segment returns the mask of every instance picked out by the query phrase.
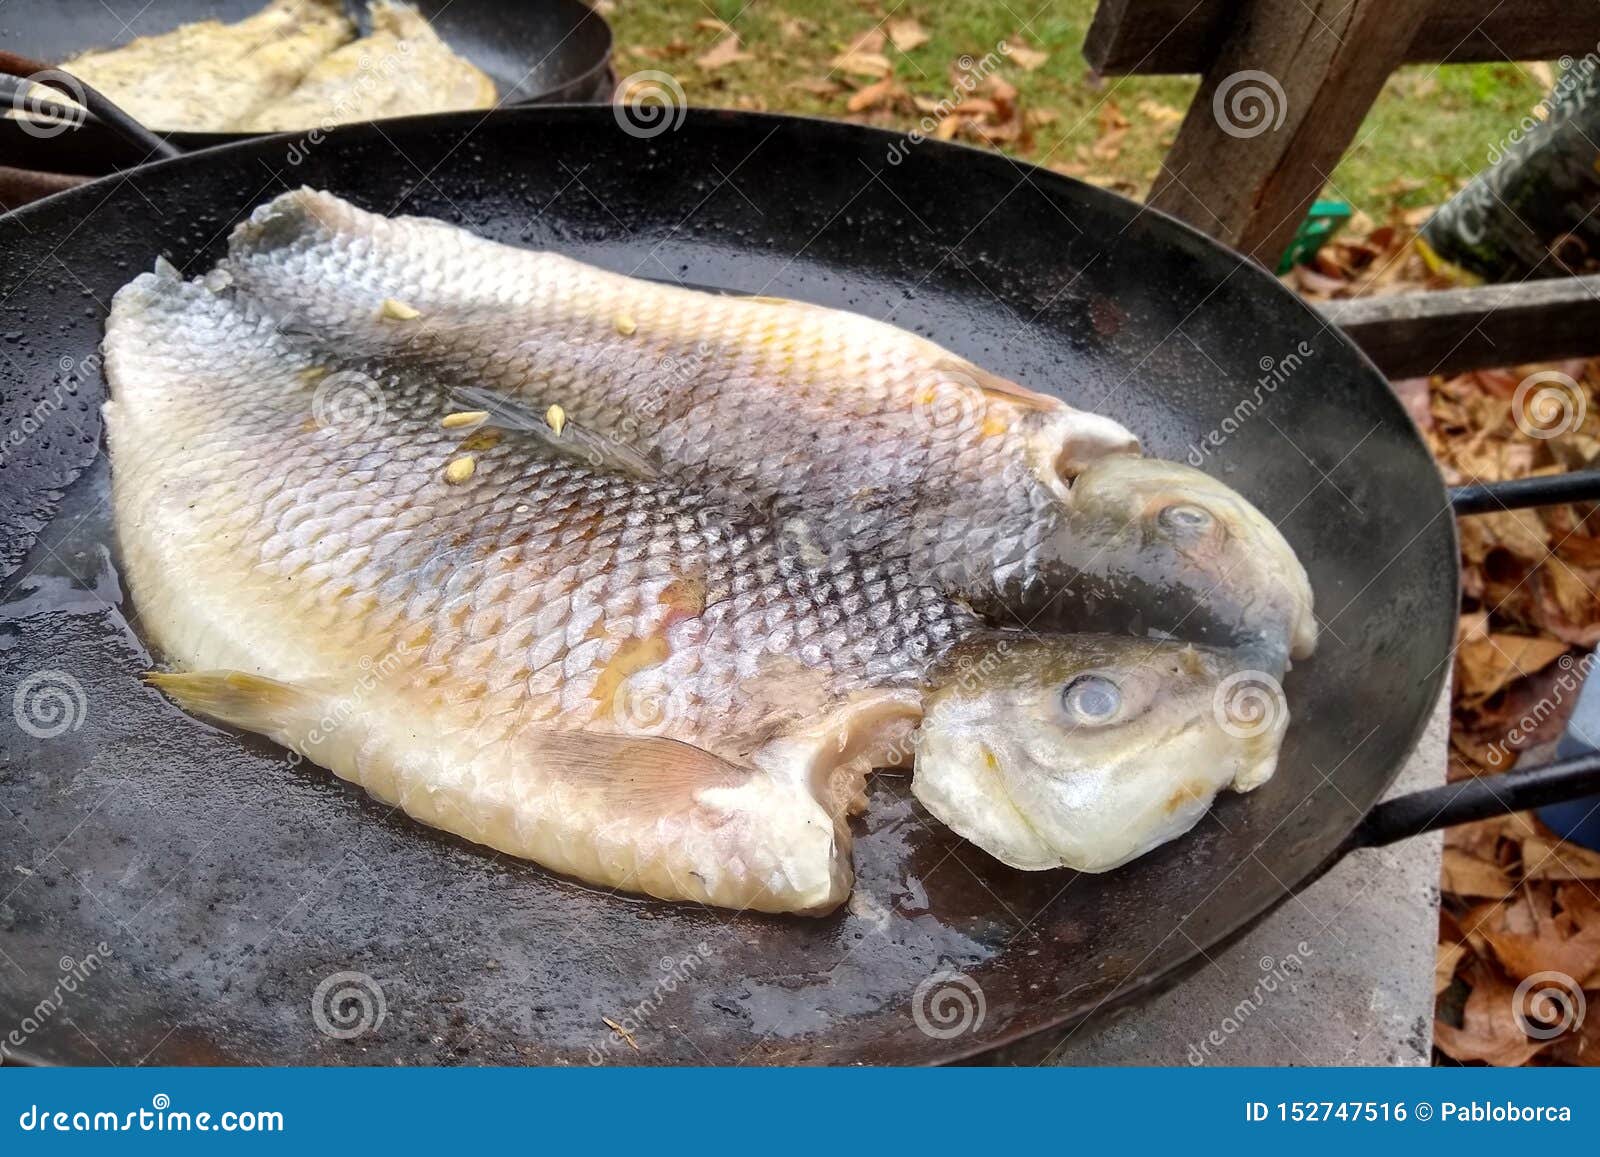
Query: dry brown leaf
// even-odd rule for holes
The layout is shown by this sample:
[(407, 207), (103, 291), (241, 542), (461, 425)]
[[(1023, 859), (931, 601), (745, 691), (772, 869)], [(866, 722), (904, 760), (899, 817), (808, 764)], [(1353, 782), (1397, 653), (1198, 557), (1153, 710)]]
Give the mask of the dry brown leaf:
[(1049, 59), (1049, 53), (1024, 45), (1018, 44), (1011, 46), (1007, 55), (1025, 70), (1031, 72), (1036, 70), (1044, 64)]
[(1453, 983), (1456, 970), (1466, 953), (1466, 947), (1458, 943), (1442, 943), (1437, 945), (1435, 973), (1435, 996), (1441, 993)]
[(1018, 90), (998, 74), (991, 74), (986, 81), (986, 87), (998, 108), (999, 113), (1002, 117), (1009, 118), (1015, 110), (1018, 97)]
[(1445, 847), (1443, 856), (1441, 886), (1444, 891), (1460, 896), (1497, 899), (1507, 895), (1516, 887), (1509, 875), (1498, 865), (1455, 847)]
[(993, 101), (982, 98), (969, 98), (962, 101), (949, 111), (954, 115), (972, 117), (989, 117), (995, 115), (998, 110), (997, 104)]
[(1553, 926), (1537, 936), (1485, 930), (1484, 936), (1511, 980), (1520, 981), (1540, 973), (1557, 972), (1582, 982), (1600, 969), (1600, 926), (1591, 926), (1576, 935), (1563, 939)]
[(1551, 1042), (1530, 1040), (1517, 1021), (1514, 1005), (1514, 987), (1500, 980), (1487, 966), (1475, 965), (1471, 977), (1472, 989), (1463, 1009), (1463, 1025), (1459, 1028), (1440, 1021), (1435, 1026), (1435, 1041), (1442, 1052), (1459, 1061), (1479, 1061), (1498, 1066), (1520, 1066), (1548, 1047)]
[(1552, 561), (1538, 569), (1540, 625), (1558, 638), (1585, 647), (1593, 647), (1600, 642), (1600, 594), (1595, 591), (1596, 579), (1557, 561)]
[(732, 35), (733, 31), (732, 27), (723, 20), (716, 18), (702, 18), (696, 21), (695, 28), (702, 30), (707, 30)]
[(938, 124), (933, 134), (934, 139), (946, 141), (952, 140), (963, 123), (963, 118), (956, 116), (946, 116)]
[(712, 71), (732, 64), (754, 59), (751, 55), (740, 50), (740, 37), (731, 33), (720, 41), (711, 49), (697, 58), (694, 64), (703, 71)]
[(1522, 839), (1522, 875), (1530, 879), (1575, 880), (1600, 880), (1600, 854), (1576, 844), (1555, 840), (1539, 835), (1533, 835)]
[(1514, 682), (1539, 671), (1567, 652), (1568, 646), (1560, 640), (1494, 633), (1486, 638), (1471, 638), (1463, 642), (1457, 650), (1457, 693), (1465, 700), (1484, 699)]
[(1170, 127), (1179, 123), (1184, 119), (1185, 113), (1181, 110), (1147, 98), (1140, 100), (1135, 107), (1147, 119), (1162, 127)]
[(1591, 1008), (1576, 1031), (1557, 1039), (1545, 1055), (1550, 1060), (1558, 1064), (1589, 1066), (1600, 1065), (1600, 1012)]
[(845, 48), (845, 53), (880, 53), (886, 44), (887, 35), (881, 27), (875, 26), (857, 35)]
[(1462, 539), (1463, 555), (1471, 563), (1481, 563), (1493, 549), (1507, 549), (1514, 557), (1537, 563), (1546, 557), (1550, 543), (1550, 533), (1536, 510), (1523, 509), (1490, 513), (1462, 521)]
[(887, 77), (892, 74), (892, 65), (888, 58), (880, 53), (864, 52), (846, 52), (833, 58), (830, 65), (833, 69), (855, 76), (876, 79)]
[(896, 85), (891, 77), (866, 86), (851, 95), (847, 103), (848, 110), (853, 113), (862, 112), (873, 108), (887, 100), (895, 93)]
[(833, 96), (844, 90), (840, 84), (824, 78), (815, 78), (792, 82), (791, 87), (817, 96), (824, 97)]
[(887, 26), (888, 41), (898, 50), (904, 53), (909, 52), (927, 42), (931, 38), (915, 18), (903, 18), (890, 21)]

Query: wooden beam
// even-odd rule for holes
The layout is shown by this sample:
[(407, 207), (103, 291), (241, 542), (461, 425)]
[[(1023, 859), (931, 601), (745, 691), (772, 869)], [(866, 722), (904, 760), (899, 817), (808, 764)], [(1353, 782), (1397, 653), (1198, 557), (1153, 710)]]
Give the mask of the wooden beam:
[(1515, 365), (1572, 357), (1600, 356), (1600, 274), (1439, 292), (1415, 292), (1317, 303), (1319, 311), (1348, 335), (1392, 379)]
[(1148, 201), (1272, 268), (1355, 135), (1371, 105), (1433, 4), (1433, 0), (1239, 0), (1236, 20), (1205, 75)]
[[(1581, 56), (1600, 47), (1600, 5), (1584, 0), (1436, 0), (1403, 54), (1404, 63), (1552, 60), (1566, 54)], [(1226, 0), (1101, 0), (1085, 41), (1084, 56), (1097, 72), (1107, 75), (1204, 73), (1230, 29), (1234, 4)]]

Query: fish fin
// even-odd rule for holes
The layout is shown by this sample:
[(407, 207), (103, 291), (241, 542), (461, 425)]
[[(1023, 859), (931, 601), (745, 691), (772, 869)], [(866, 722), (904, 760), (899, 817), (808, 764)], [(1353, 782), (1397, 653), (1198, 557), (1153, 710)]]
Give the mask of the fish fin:
[(751, 303), (817, 310), (824, 308), (815, 304), (773, 295), (759, 294), (752, 295), (728, 294)]
[(563, 779), (591, 790), (608, 804), (621, 808), (643, 808), (663, 814), (680, 811), (694, 804), (696, 795), (706, 788), (736, 787), (750, 778), (752, 771), (688, 743), (660, 736), (633, 736), (581, 731), (555, 731), (540, 735), (534, 743), (535, 749)]
[(936, 368), (958, 380), (965, 379), (987, 396), (1002, 399), (1027, 408), (1042, 411), (1051, 411), (1063, 408), (1064, 404), (1060, 399), (1028, 389), (1016, 383), (985, 370), (965, 360), (951, 358), (940, 361)]
[(620, 440), (564, 417), (558, 434), (545, 415), (528, 404), (487, 388), (466, 386), (455, 389), (453, 396), (463, 407), (487, 412), (484, 426), (531, 435), (550, 449), (594, 467), (622, 473), (641, 481), (655, 481), (661, 473), (645, 454)]
[(275, 737), (291, 732), (296, 722), (316, 715), (319, 699), (310, 692), (273, 679), (234, 670), (207, 670), (182, 672), (146, 672), (145, 681), (161, 690), (186, 711), (250, 731)]

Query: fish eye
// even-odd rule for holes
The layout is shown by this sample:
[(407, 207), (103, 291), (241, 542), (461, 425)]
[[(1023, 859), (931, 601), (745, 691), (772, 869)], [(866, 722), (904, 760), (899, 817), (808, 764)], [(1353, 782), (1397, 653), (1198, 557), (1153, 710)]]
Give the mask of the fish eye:
[(1105, 676), (1094, 674), (1084, 674), (1076, 677), (1063, 688), (1061, 695), (1062, 707), (1075, 722), (1087, 725), (1107, 724), (1119, 714), (1124, 697), (1117, 684)]
[(1212, 514), (1201, 506), (1184, 503), (1178, 503), (1167, 506), (1156, 516), (1159, 524), (1172, 531), (1193, 532), (1207, 529), (1215, 522)]

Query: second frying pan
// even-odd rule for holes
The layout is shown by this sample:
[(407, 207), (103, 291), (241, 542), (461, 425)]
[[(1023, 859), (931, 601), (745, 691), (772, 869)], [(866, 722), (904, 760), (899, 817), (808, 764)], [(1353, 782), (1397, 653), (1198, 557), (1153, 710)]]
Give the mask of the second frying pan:
[[(604, 19), (578, 0), (407, 0), (426, 17), (447, 45), (492, 77), (502, 104), (604, 101), (610, 99), (612, 34)], [(211, 19), (232, 23), (260, 10), (267, 0), (154, 0), (147, 4), (106, 4), (98, 0), (51, 0), (47, 17), (20, 4), (0, 5), (0, 49), (53, 66), (87, 50), (120, 46), (137, 37), (164, 33), (184, 24)], [(141, 156), (124, 157), (128, 147), (91, 121), (71, 134), (79, 140), (57, 142), (57, 166), (84, 173), (106, 172), (106, 159), (137, 161)], [(174, 146), (185, 151), (245, 138), (246, 134), (179, 132), (164, 133)], [(359, 12), (365, 5), (353, 2), (346, 7)]]

